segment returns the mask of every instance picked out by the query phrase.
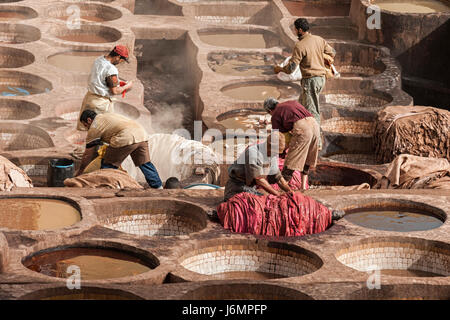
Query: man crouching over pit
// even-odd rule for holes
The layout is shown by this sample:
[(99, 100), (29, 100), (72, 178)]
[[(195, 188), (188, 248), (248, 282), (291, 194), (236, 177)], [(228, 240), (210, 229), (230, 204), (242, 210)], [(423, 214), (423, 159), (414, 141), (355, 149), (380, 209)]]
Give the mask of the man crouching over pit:
[(285, 136), (276, 131), (267, 137), (266, 142), (248, 147), (228, 169), (229, 179), (225, 187), (224, 201), (226, 201), (238, 193), (245, 192), (258, 195), (264, 195), (256, 189), (256, 185), (260, 187), (266, 192), (278, 196), (283, 192), (275, 190), (270, 184), (277, 183), (283, 191), (288, 192), (293, 191), (281, 174), (278, 164), (278, 155), (283, 153), (285, 148)]

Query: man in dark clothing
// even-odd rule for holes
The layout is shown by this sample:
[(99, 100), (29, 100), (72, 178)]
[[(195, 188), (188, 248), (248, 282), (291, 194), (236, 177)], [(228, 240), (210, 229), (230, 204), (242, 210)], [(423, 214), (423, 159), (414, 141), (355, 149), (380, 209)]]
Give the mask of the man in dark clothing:
[(319, 126), (310, 112), (298, 102), (294, 100), (280, 103), (274, 98), (269, 98), (264, 101), (264, 109), (272, 116), (271, 120), (273, 129), (278, 129), (281, 133), (285, 134), (288, 152), (282, 172), (284, 179), (289, 183), (295, 170), (301, 171), (302, 175), (302, 189), (306, 189), (308, 174), (309, 169), (316, 166), (318, 155), (318, 145), (320, 138), (320, 130)]

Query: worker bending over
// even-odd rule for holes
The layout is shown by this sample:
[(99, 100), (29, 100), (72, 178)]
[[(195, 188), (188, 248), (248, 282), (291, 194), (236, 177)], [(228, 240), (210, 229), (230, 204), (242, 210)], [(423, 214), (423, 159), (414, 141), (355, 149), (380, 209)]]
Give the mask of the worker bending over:
[(242, 192), (247, 192), (258, 195), (262, 195), (262, 193), (258, 192), (255, 187), (258, 186), (268, 193), (275, 195), (281, 195), (282, 192), (274, 189), (270, 184), (277, 183), (284, 192), (292, 192), (288, 184), (282, 176), (278, 166), (278, 154), (284, 153), (285, 145), (285, 140), (284, 135), (275, 132), (268, 136), (266, 142), (248, 147), (228, 169), (229, 179), (225, 187), (224, 200), (226, 201), (235, 195)]
[(287, 137), (286, 142), (288, 152), (284, 164), (282, 175), (288, 183), (292, 178), (294, 171), (299, 170), (302, 174), (302, 190), (306, 189), (309, 169), (316, 166), (319, 150), (318, 146), (320, 138), (320, 129), (312, 114), (298, 102), (294, 100), (280, 103), (274, 98), (269, 98), (264, 101), (264, 109), (271, 114), (272, 129), (277, 129)]
[(117, 169), (129, 154), (134, 163), (143, 173), (147, 182), (151, 188), (162, 188), (162, 182), (154, 165), (150, 162), (150, 158), (148, 146), (148, 135), (144, 128), (138, 123), (119, 114), (111, 113), (98, 114), (92, 110), (86, 110), (82, 112), (79, 121), (88, 129), (86, 141), (86, 148), (81, 161), (81, 166), (76, 175), (81, 174), (85, 168), (93, 158), (95, 154), (95, 146), (104, 143), (110, 144), (107, 149), (101, 162), (101, 169), (110, 168)]

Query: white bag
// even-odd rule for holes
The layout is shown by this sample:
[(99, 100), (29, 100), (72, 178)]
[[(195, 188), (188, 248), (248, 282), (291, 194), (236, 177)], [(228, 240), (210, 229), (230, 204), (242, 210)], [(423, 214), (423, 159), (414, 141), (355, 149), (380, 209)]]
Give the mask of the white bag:
[[(295, 81), (299, 81), (302, 79), (302, 75), (298, 64), (296, 68), (291, 74), (288, 74), (284, 72), (280, 72), (277, 74), (277, 78), (282, 81), (286, 82)], [(285, 67), (289, 62), (291, 58), (292, 57), (287, 57), (279, 66), (281, 67)]]

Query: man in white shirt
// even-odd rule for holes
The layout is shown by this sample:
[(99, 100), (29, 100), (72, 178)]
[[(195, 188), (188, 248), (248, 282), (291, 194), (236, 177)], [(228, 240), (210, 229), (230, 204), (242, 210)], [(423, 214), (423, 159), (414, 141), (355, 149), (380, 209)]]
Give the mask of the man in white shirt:
[[(129, 55), (127, 46), (117, 45), (108, 55), (98, 57), (94, 62), (89, 79), (88, 87), (88, 91), (84, 97), (78, 119), (81, 115), (84, 110), (92, 110), (99, 114), (109, 112), (113, 112), (113, 105), (112, 96), (121, 94), (132, 87), (133, 84), (131, 80), (123, 86), (120, 86), (117, 66), (124, 61), (128, 62)], [(79, 120), (78, 120), (77, 129), (82, 131), (86, 130)]]

